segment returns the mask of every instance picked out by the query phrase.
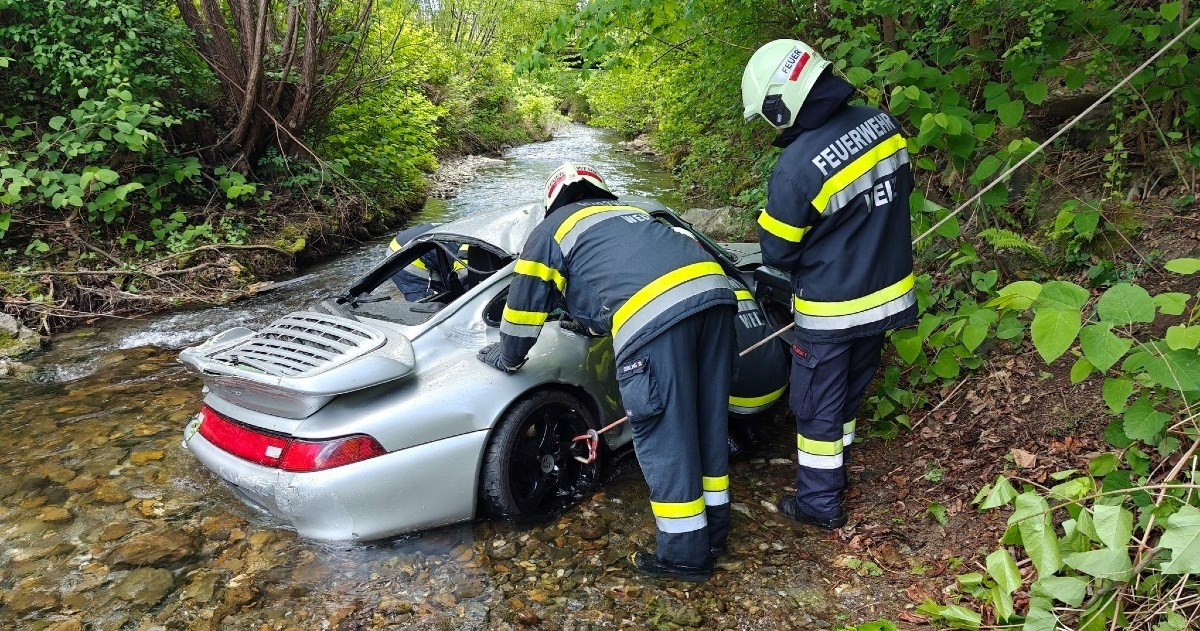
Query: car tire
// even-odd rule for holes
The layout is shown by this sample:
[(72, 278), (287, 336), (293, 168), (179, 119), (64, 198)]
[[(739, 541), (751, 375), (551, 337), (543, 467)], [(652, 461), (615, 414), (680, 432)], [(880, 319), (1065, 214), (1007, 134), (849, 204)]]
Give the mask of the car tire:
[(481, 513), (492, 517), (521, 516), (548, 512), (567, 505), (580, 498), (598, 483), (603, 444), (595, 462), (586, 465), (576, 461), (573, 456), (587, 456), (586, 442), (574, 443), (571, 439), (595, 427), (591, 412), (575, 397), (562, 391), (546, 390), (533, 393), (517, 401), (500, 419), (489, 440), (482, 468), (480, 495)]

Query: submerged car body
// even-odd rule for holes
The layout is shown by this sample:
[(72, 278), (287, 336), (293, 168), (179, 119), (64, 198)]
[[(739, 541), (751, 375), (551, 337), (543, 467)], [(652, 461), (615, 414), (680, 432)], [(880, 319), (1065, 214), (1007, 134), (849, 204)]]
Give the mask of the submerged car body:
[[(205, 381), (204, 410), (185, 428), (184, 445), (247, 503), (287, 521), (303, 536), (329, 540), (368, 540), (474, 518), (482, 501), (494, 513), (535, 511), (548, 494), (576, 490), (597, 480), (597, 466), (575, 462), (587, 449), (570, 438), (624, 415), (613, 373), (614, 356), (610, 337), (590, 337), (548, 321), (521, 371), (507, 376), (474, 359), (480, 347), (499, 340), (499, 322), (517, 253), (542, 216), (540, 205), (531, 204), (460, 219), (435, 227), (376, 266), (335, 300), (326, 300), (312, 310), (290, 314), (257, 332), (244, 328), (231, 329), (181, 353), (180, 360)], [(432, 251), (454, 258), (466, 243), (465, 274), (454, 290), (419, 302), (405, 302), (389, 280), (399, 269)], [(698, 241), (717, 256), (728, 272), (753, 288), (761, 262), (756, 243), (719, 246), (697, 233)], [(637, 198), (634, 202), (670, 226), (691, 227), (656, 202)], [(629, 426), (624, 424), (602, 436), (607, 449), (617, 449), (632, 440)]]

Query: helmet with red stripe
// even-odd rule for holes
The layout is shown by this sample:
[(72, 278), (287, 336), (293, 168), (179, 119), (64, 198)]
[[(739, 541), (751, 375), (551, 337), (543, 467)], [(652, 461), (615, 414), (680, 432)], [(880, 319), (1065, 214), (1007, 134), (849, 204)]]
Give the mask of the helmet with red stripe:
[(787, 39), (779, 39), (765, 44), (754, 53), (744, 70), (741, 87), (745, 121), (749, 121), (756, 116), (761, 116), (778, 129), (790, 127), (821, 73), (831, 63), (802, 41)]
[(595, 198), (616, 199), (596, 169), (586, 165), (570, 162), (564, 162), (547, 178), (543, 204), (547, 214), (566, 204), (585, 198)]

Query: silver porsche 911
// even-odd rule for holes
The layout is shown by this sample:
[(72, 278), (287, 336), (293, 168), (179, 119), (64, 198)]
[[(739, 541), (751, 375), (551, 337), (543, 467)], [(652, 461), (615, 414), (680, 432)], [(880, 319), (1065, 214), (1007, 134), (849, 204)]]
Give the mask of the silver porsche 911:
[[(368, 540), (485, 516), (536, 514), (563, 497), (577, 496), (596, 484), (605, 458), (632, 440), (627, 424), (604, 434), (598, 460), (586, 465), (574, 457), (587, 455), (587, 446), (572, 439), (624, 415), (613, 373), (611, 338), (589, 336), (548, 321), (523, 370), (509, 377), (474, 359), (478, 349), (499, 339), (499, 324), (517, 253), (542, 216), (541, 205), (531, 204), (460, 219), (436, 226), (390, 256), (349, 287), (345, 294), (286, 316), (257, 331), (238, 326), (180, 353), (180, 360), (205, 381), (203, 411), (184, 428), (184, 446), (245, 502), (291, 523), (302, 536), (327, 540)], [(770, 320), (787, 322), (787, 280), (762, 264), (757, 244), (717, 245), (655, 201), (635, 199), (661, 221), (692, 232), (725, 268), (753, 291)], [(402, 269), (430, 255), (461, 263), (457, 281), (418, 301), (407, 301), (390, 280)]]

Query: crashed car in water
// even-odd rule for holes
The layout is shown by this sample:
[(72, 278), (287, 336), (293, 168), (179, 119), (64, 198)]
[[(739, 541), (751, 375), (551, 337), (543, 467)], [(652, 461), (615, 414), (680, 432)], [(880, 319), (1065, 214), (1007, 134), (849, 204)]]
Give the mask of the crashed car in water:
[[(282, 318), (259, 330), (235, 327), (180, 353), (180, 361), (204, 380), (203, 411), (185, 427), (184, 446), (244, 501), (291, 524), (303, 536), (327, 540), (370, 540), (477, 517), (536, 514), (596, 486), (603, 461), (632, 440), (628, 423), (603, 434), (597, 461), (586, 464), (575, 458), (588, 456), (587, 444), (572, 439), (624, 415), (614, 375), (611, 338), (590, 336), (574, 327), (548, 322), (522, 371), (507, 376), (476, 360), (478, 349), (498, 340), (501, 315), (520, 248), (543, 215), (541, 205), (531, 204), (458, 219), (432, 228), (398, 249), (338, 296)], [(739, 284), (739, 345), (743, 349), (789, 318), (790, 287), (783, 274), (762, 266), (758, 244), (717, 245), (656, 201), (637, 198), (629, 200), (676, 229), (689, 231)], [(764, 397), (731, 400), (731, 412), (753, 415), (779, 400), (787, 381), (786, 342), (773, 340), (764, 345), (772, 361), (751, 355), (760, 382), (764, 364), (779, 389)], [(421, 260), (453, 271), (436, 290), (416, 301), (405, 300), (392, 278)]]

